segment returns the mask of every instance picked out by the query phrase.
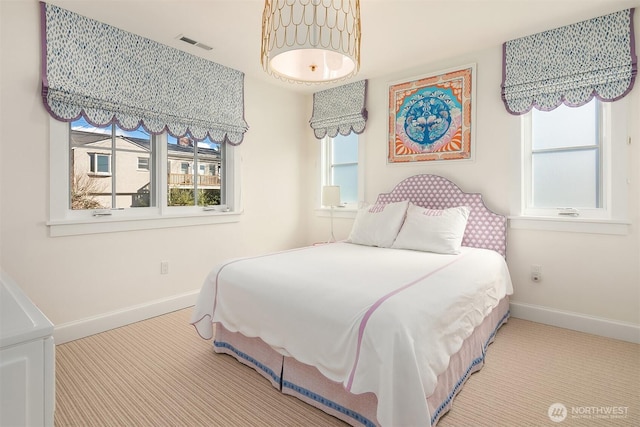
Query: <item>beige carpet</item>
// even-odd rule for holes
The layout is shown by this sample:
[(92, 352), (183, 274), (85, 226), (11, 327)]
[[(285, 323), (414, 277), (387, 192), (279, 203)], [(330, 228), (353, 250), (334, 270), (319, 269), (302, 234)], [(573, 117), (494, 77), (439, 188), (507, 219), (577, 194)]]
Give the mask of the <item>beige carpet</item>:
[[(228, 356), (213, 354), (210, 341), (201, 340), (188, 322), (191, 310), (186, 309), (62, 345), (56, 347), (56, 427), (71, 426), (345, 426), (342, 422), (274, 389), (263, 377)], [(512, 318), (499, 332), (495, 342), (489, 347), (485, 367), (471, 377), (455, 401), (452, 410), (439, 421), (438, 427), (457, 426), (640, 426), (640, 346)], [(568, 413), (564, 422), (552, 422), (548, 415), (549, 406), (556, 403), (564, 404)]]

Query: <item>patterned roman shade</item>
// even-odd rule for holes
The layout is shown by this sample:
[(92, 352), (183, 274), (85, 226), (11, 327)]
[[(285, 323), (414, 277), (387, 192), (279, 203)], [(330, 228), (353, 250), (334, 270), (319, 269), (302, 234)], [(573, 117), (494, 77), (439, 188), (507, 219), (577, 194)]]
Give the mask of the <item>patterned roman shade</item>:
[(310, 124), (314, 131), (316, 138), (321, 139), (327, 136), (334, 137), (339, 133), (346, 136), (352, 132), (359, 134), (364, 131), (367, 117), (366, 100), (367, 79), (321, 91), (314, 93), (313, 102), (313, 111)]
[(238, 71), (85, 17), (50, 4), (41, 3), (42, 31), (42, 93), (44, 104), (54, 118), (64, 121), (70, 121), (82, 116), (94, 125), (103, 126), (116, 121), (122, 128), (131, 130), (142, 124), (150, 133), (159, 134), (165, 130), (177, 137), (189, 134), (193, 139), (202, 140), (209, 135), (212, 141), (240, 144), (248, 127), (244, 119), (244, 74)]
[(633, 8), (614, 13), (574, 24), (506, 42), (503, 46), (503, 71), (502, 98), (508, 111), (514, 115), (524, 114), (533, 107), (546, 111), (554, 109), (562, 103), (571, 106), (583, 105), (595, 96), (604, 101), (613, 101), (624, 96), (632, 89), (637, 71), (633, 23)]

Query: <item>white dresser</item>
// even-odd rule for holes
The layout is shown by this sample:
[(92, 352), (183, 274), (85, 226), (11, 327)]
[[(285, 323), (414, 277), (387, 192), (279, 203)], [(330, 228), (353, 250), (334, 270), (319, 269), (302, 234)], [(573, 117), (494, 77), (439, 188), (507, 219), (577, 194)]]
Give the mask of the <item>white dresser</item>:
[(0, 271), (0, 427), (26, 427), (53, 426), (53, 419), (55, 400), (55, 349), (53, 337), (53, 325), (26, 296), (15, 282), (2, 271)]

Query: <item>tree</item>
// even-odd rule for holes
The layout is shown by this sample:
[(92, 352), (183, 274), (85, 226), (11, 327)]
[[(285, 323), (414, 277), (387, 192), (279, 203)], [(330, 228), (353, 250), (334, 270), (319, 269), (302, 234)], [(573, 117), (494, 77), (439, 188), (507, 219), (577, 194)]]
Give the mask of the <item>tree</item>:
[(104, 190), (104, 186), (97, 181), (91, 178), (86, 174), (75, 171), (72, 177), (71, 202), (71, 209), (75, 210), (98, 209), (102, 209), (107, 208), (97, 199), (96, 195), (102, 193)]

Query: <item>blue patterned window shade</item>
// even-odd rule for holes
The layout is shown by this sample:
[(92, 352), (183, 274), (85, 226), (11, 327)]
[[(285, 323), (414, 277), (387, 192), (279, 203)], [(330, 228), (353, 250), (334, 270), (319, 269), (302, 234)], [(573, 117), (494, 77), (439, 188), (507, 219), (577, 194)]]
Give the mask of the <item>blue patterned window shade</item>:
[(637, 71), (633, 23), (633, 8), (506, 42), (503, 46), (503, 72), (502, 95), (507, 111), (516, 115), (524, 114), (533, 107), (548, 112), (563, 103), (569, 106), (579, 106), (585, 104), (595, 96), (604, 101), (613, 101), (623, 97), (632, 89)]
[(85, 17), (55, 6), (41, 2), (41, 13), (43, 29), (42, 44), (42, 93), (44, 104), (54, 118), (64, 121), (72, 121), (82, 115), (95, 126), (103, 126), (115, 122), (124, 129), (131, 130), (142, 124), (150, 133), (159, 134), (166, 130), (176, 137), (189, 135), (196, 140), (203, 140), (209, 135), (214, 142), (227, 142), (233, 145), (241, 143), (248, 126), (244, 119), (244, 74), (238, 71)]
[(314, 131), (316, 138), (321, 139), (327, 136), (334, 137), (339, 133), (346, 136), (353, 132), (359, 134), (364, 131), (367, 119), (366, 100), (367, 79), (321, 91), (314, 93), (313, 102), (313, 111), (310, 124)]

